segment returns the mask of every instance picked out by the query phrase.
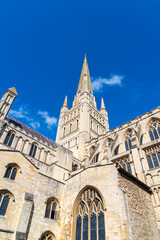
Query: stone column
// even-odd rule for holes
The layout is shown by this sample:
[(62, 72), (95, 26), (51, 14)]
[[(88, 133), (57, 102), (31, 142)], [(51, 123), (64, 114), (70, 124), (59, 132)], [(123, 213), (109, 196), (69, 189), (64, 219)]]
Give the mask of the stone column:
[(17, 137), (16, 135), (13, 141), (13, 149), (16, 149), (19, 137), (18, 139), (18, 135)]

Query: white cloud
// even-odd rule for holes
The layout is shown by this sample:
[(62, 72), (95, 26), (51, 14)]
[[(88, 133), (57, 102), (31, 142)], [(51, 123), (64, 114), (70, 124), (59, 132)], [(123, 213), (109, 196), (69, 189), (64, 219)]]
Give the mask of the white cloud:
[(24, 118), (29, 122), (33, 121), (33, 118), (31, 118), (27, 115), (29, 115), (29, 109), (28, 111), (27, 106), (23, 105), (25, 106), (18, 107), (20, 108), (17, 110), (11, 110), (10, 109), (9, 114), (14, 117), (19, 119), (20, 118)]
[(31, 117), (33, 118), (29, 117), (30, 113), (30, 110), (29, 112), (28, 107), (27, 105), (23, 105), (21, 106), (20, 106), (18, 110), (10, 110), (9, 114), (13, 117), (15, 117), (17, 119), (25, 119), (25, 121), (27, 121), (32, 128), (37, 129), (40, 127), (40, 123), (33, 119), (35, 118)]
[(108, 85), (110, 86), (117, 85), (121, 86), (122, 85), (122, 81), (124, 77), (120, 75), (113, 75), (109, 78), (104, 78), (100, 77), (95, 79), (92, 81), (92, 85), (93, 91), (101, 91), (104, 85)]
[(40, 127), (40, 123), (38, 122), (31, 122), (30, 124), (34, 129), (38, 129)]
[(37, 114), (41, 116), (43, 118), (44, 118), (46, 125), (47, 123), (47, 128), (50, 129), (55, 125), (57, 124), (57, 118), (53, 117), (50, 117), (48, 112), (44, 111), (39, 111)]

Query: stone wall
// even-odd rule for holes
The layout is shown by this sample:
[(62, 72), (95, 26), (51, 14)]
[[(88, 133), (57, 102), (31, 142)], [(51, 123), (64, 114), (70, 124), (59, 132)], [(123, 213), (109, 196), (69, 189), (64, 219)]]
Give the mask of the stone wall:
[(127, 175), (124, 170), (120, 169), (118, 171), (119, 187), (125, 192), (126, 198), (126, 210), (128, 217), (128, 229), (130, 226), (131, 230), (130, 235), (130, 239), (137, 240), (158, 240), (160, 236), (159, 235), (156, 220), (154, 211), (151, 199), (151, 192), (149, 191), (149, 187), (141, 182), (137, 179), (132, 176), (128, 173)]

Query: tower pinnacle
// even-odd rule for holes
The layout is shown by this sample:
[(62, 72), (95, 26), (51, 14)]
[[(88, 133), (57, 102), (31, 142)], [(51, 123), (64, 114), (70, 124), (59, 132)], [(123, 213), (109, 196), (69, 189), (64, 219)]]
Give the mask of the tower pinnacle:
[(68, 106), (67, 101), (67, 95), (66, 95), (63, 106)]
[(86, 91), (93, 95), (91, 81), (89, 71), (88, 65), (87, 61), (86, 54), (85, 55), (82, 69), (79, 83), (77, 93), (83, 92)]
[(104, 101), (102, 96), (101, 101), (101, 110), (106, 108), (105, 107)]

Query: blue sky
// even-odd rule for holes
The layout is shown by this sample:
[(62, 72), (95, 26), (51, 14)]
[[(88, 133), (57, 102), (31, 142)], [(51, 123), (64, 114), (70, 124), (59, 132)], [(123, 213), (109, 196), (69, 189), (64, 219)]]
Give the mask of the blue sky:
[(99, 0), (63, 1), (43, 0), (35, 0), (29, 1), (17, 0), (13, 1), (6, 0), (0, 2), (0, 84), (1, 82), (0, 94), (2, 95), (6, 89), (15, 85), (19, 95), (13, 105), (10, 114), (22, 122), (54, 140), (56, 133), (58, 117), (66, 94), (68, 95), (68, 102), (70, 108), (77, 89), (85, 52), (86, 53), (91, 76), (94, 83), (94, 93), (97, 103), (99, 109), (100, 107), (100, 100), (103, 95), (109, 117), (110, 129), (120, 125), (160, 105), (160, 34), (160, 0), (129, 0), (107, 0), (103, 1)]

